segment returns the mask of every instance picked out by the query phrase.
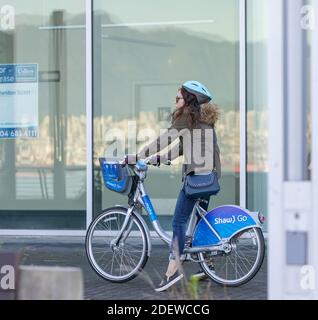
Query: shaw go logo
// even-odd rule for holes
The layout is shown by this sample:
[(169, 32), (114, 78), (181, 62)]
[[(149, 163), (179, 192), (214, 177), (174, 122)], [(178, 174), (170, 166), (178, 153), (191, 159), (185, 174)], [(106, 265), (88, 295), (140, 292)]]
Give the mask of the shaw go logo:
[(215, 224), (227, 224), (232, 223), (232, 224), (236, 222), (236, 221), (241, 222), (246, 222), (248, 218), (246, 215), (237, 215), (239, 216), (232, 215), (232, 217), (225, 218), (221, 218), (219, 217), (215, 218)]

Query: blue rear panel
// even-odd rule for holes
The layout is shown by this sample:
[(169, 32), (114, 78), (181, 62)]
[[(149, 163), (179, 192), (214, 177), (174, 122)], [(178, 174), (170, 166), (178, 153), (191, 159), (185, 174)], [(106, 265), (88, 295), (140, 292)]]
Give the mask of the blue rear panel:
[[(256, 227), (258, 226), (251, 216), (249, 214), (248, 210), (241, 208), (237, 206), (220, 206), (207, 213), (205, 216), (206, 218), (221, 238), (229, 238), (238, 231), (247, 227)], [(218, 244), (219, 242), (218, 238), (215, 236), (209, 227), (203, 219), (201, 219), (198, 224), (195, 231), (192, 246), (201, 246)]]

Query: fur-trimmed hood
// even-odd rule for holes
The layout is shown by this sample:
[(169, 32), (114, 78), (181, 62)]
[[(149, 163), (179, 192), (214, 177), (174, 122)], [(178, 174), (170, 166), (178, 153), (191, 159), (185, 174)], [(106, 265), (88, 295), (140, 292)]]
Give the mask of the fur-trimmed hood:
[(213, 103), (208, 103), (201, 105), (200, 109), (201, 117), (200, 121), (208, 124), (214, 127), (215, 124), (219, 118), (220, 113), (217, 105)]

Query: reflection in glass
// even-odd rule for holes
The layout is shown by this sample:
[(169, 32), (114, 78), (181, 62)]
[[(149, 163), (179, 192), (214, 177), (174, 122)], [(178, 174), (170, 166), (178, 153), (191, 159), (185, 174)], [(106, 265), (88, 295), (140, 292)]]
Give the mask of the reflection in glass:
[[(95, 214), (99, 213), (100, 209), (119, 203), (127, 204), (127, 199), (103, 188), (99, 172), (98, 157), (106, 155), (106, 146), (112, 142), (114, 130), (124, 137), (136, 135), (139, 149), (145, 142), (142, 138), (148, 129), (155, 129), (159, 135), (159, 130), (169, 126), (168, 114), (173, 110), (176, 91), (184, 81), (194, 79), (203, 83), (213, 92), (215, 102), (221, 107), (221, 117), (216, 129), (222, 157), (222, 192), (210, 202), (212, 207), (224, 203), (239, 203), (239, 88), (238, 84), (239, 72), (239, 18), (238, 1), (233, 0), (217, 1), (201, 1), (199, 6), (179, 1), (140, 1), (137, 8), (131, 1), (124, 0), (116, 1), (104, 1), (94, 0), (94, 158), (96, 183), (95, 188)], [(173, 215), (176, 199), (181, 186), (180, 165), (168, 167), (151, 168), (146, 183), (147, 190), (153, 200), (157, 213), (163, 215)], [(129, 121), (136, 121), (136, 133), (128, 132)]]
[(267, 209), (267, 187), (268, 165), (268, 152), (267, 148), (268, 126), (268, 111), (266, 92), (266, 48), (265, 25), (265, 7), (266, 1), (260, 0), (248, 0), (247, 3), (247, 202), (249, 210), (261, 211), (266, 217)]
[[(58, 1), (36, 0), (29, 1), (13, 0), (9, 3), (14, 9), (14, 24), (12, 28), (0, 29), (0, 64), (37, 63), (39, 67), (38, 120), (39, 125), (37, 138), (27, 139), (0, 139), (0, 178), (2, 182), (0, 188), (0, 228), (19, 229), (77, 229), (85, 227), (86, 192), (86, 150), (85, 81), (85, 30), (83, 26), (85, 22), (85, 0)], [(82, 28), (72, 29), (72, 25), (82, 25)], [(0, 1), (0, 7), (6, 5), (7, 1)]]

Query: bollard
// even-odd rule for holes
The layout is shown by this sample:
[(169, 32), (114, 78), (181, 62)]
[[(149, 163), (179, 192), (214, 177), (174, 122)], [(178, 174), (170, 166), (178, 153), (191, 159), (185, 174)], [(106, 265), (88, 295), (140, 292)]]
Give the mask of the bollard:
[(20, 266), (19, 271), (19, 280), (17, 294), (18, 292), (18, 300), (82, 300), (84, 296), (82, 269), (70, 267), (58, 267), (36, 266)]

